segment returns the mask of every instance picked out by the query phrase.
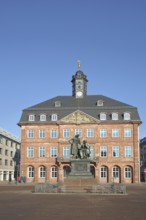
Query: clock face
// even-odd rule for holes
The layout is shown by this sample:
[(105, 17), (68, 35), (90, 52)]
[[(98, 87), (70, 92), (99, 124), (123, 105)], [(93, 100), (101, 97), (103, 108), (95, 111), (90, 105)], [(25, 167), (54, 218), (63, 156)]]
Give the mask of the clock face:
[(84, 94), (80, 91), (78, 91), (77, 94), (78, 97), (80, 97)]

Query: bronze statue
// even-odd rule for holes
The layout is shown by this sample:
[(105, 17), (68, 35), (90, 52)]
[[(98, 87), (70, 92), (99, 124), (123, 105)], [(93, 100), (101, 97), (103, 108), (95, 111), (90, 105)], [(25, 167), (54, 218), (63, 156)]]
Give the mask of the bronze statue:
[(80, 141), (79, 134), (76, 134), (78, 135), (74, 135), (76, 136), (69, 141), (69, 142), (71, 145), (71, 154), (73, 157), (74, 158), (86, 159), (90, 157), (90, 146), (85, 139), (82, 144)]
[(71, 156), (72, 154), (74, 158), (78, 158), (78, 153), (79, 145), (81, 145), (79, 135), (78, 133), (77, 135), (74, 135), (76, 136), (69, 141), (69, 142), (71, 145)]
[(84, 141), (83, 139), (83, 143), (82, 143), (80, 148), (79, 149), (79, 155), (81, 159), (86, 159), (90, 157), (90, 146), (85, 139)]

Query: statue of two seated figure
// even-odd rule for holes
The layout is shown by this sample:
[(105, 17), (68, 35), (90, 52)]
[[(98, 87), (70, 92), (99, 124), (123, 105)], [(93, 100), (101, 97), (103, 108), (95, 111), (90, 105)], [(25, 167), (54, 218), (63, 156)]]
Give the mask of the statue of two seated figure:
[(87, 142), (86, 140), (83, 140), (82, 144), (80, 141), (79, 135), (77, 134), (78, 135), (74, 135), (76, 136), (69, 141), (69, 142), (71, 145), (71, 153), (72, 157), (77, 159), (78, 158), (82, 159), (86, 159), (90, 157), (90, 146)]

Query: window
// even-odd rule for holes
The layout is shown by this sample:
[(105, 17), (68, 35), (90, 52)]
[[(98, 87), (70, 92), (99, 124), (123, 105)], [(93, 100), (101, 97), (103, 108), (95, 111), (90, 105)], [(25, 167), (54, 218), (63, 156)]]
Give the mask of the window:
[(34, 177), (34, 167), (33, 166), (29, 166), (28, 169), (28, 177), (30, 178)]
[(6, 158), (5, 160), (5, 166), (9, 165), (8, 164), (8, 160)]
[(13, 162), (14, 161), (10, 160), (10, 166), (13, 166)]
[(45, 178), (46, 174), (46, 168), (43, 166), (42, 165), (39, 169), (39, 174), (40, 178)]
[(125, 146), (125, 157), (132, 157), (132, 147), (130, 146)]
[(51, 132), (51, 136), (52, 138), (56, 138), (57, 136), (57, 130), (56, 129), (52, 129)]
[(100, 129), (100, 137), (105, 138), (103, 137), (107, 137), (107, 130), (105, 129)]
[(7, 139), (6, 139), (5, 143), (6, 145), (7, 147), (9, 142)]
[(70, 137), (70, 129), (64, 129), (63, 132), (63, 137), (68, 138)]
[(106, 114), (104, 113), (100, 113), (100, 120), (106, 120)]
[(118, 120), (118, 114), (116, 113), (112, 113), (112, 120)]
[(2, 165), (2, 158), (0, 158), (0, 165)]
[(1, 136), (0, 138), (0, 142), (2, 145), (3, 141), (3, 138)]
[(55, 101), (55, 107), (61, 107), (61, 101)]
[(41, 146), (43, 147), (39, 147), (39, 157), (45, 157), (45, 147)]
[(51, 119), (53, 121), (57, 121), (57, 114), (52, 114)]
[(100, 177), (103, 178), (107, 178), (107, 167), (103, 166), (102, 168), (101, 166), (100, 173)]
[(13, 142), (11, 142), (11, 147), (13, 147)]
[(2, 154), (2, 148), (0, 148), (0, 154)]
[(77, 128), (76, 130), (75, 128), (75, 135), (79, 134), (79, 137), (82, 137), (82, 129)]
[(28, 130), (28, 138), (34, 138), (34, 130)]
[(45, 130), (39, 130), (39, 138), (45, 138)]
[(11, 151), (10, 154), (11, 157), (13, 157), (13, 151)]
[(119, 157), (119, 146), (113, 146), (112, 150), (113, 154), (113, 157)]
[(131, 137), (132, 135), (132, 129), (130, 128), (125, 128), (124, 131), (124, 137)]
[(94, 156), (94, 147), (90, 147), (90, 158), (93, 158)]
[(52, 157), (57, 157), (57, 147), (53, 146), (55, 147), (51, 147), (51, 154), (50, 152), (51, 156)]
[(41, 114), (40, 117), (40, 121), (46, 121), (46, 115), (45, 114)]
[(88, 130), (87, 128), (87, 137), (94, 137), (94, 129), (93, 128), (89, 128)]
[(100, 156), (103, 157), (107, 157), (107, 147), (105, 146), (101, 146), (100, 149)]
[(8, 156), (8, 150), (5, 150), (5, 155)]
[(130, 113), (124, 113), (124, 120), (130, 120)]
[(119, 178), (119, 167), (115, 166), (114, 168), (113, 166), (113, 177), (115, 178)]
[(57, 176), (57, 167), (53, 166), (55, 167), (51, 167), (51, 176), (52, 178), (56, 178)]
[(103, 106), (103, 100), (98, 100), (96, 104), (98, 106)]
[(34, 121), (35, 119), (35, 115), (29, 115), (29, 121)]
[(133, 176), (131, 175), (132, 173), (131, 167), (127, 167), (129, 166), (125, 167), (125, 178), (131, 178)]
[(119, 137), (120, 134), (119, 129), (112, 129), (112, 137)]
[(65, 157), (69, 157), (70, 155), (70, 147), (67, 146), (63, 148), (63, 156)]
[(27, 147), (27, 157), (31, 158), (34, 157), (34, 148), (32, 147)]

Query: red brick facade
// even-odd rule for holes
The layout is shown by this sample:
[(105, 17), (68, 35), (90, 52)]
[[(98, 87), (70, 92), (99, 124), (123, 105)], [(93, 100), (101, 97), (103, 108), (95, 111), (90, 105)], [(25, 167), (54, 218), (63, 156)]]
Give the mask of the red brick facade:
[[(51, 157), (51, 147), (53, 146), (57, 147), (57, 156), (63, 157), (63, 147), (70, 146), (69, 141), (75, 134), (75, 129), (82, 129), (82, 135), (81, 140), (82, 142), (85, 138), (90, 145), (90, 146), (94, 147), (94, 157), (99, 157), (99, 160), (90, 164), (93, 168), (97, 182), (108, 182), (135, 183), (139, 183), (139, 149), (138, 128), (138, 124), (133, 124), (128, 122), (120, 123), (111, 121), (111, 123), (83, 123), (79, 124), (71, 123), (73, 124), (68, 123), (64, 124), (62, 123), (58, 124), (33, 124), (21, 125), (22, 132), (21, 153), (21, 175), (26, 176), (27, 182), (55, 182), (64, 180), (63, 169), (64, 166), (70, 166), (70, 162), (66, 161), (58, 163), (56, 161), (56, 157)], [(87, 137), (87, 128), (93, 128), (94, 132), (94, 137)], [(127, 157), (125, 154), (125, 146), (131, 146), (131, 156)], [(124, 132), (124, 128), (130, 128), (132, 132), (130, 137), (125, 137)], [(113, 156), (113, 146), (119, 146), (119, 156)], [(70, 137), (66, 138), (63, 137), (63, 129), (70, 129)], [(39, 149), (42, 145), (45, 149), (45, 156), (41, 158), (39, 155)], [(104, 157), (101, 156), (101, 146), (106, 146), (107, 148), (106, 156)], [(112, 129), (119, 129), (119, 137), (112, 137)], [(105, 128), (107, 132), (107, 137), (100, 137), (100, 129), (102, 129)], [(34, 150), (32, 157), (28, 157), (27, 148), (31, 146)], [(56, 128), (57, 132), (57, 138), (51, 138), (51, 130)], [(28, 130), (34, 130), (34, 138), (28, 138)], [(39, 130), (45, 130), (45, 138), (39, 138)], [(44, 166), (45, 174), (40, 178), (40, 167)], [(28, 170), (31, 165), (33, 168), (33, 172), (32, 177), (29, 177), (29, 170)], [(117, 178), (113, 178), (113, 168), (116, 167), (115, 169), (118, 173)], [(52, 167), (56, 167), (57, 173), (52, 178)], [(126, 167), (130, 168), (131, 174), (125, 177), (126, 173)], [(107, 175), (100, 174), (103, 167)]]

